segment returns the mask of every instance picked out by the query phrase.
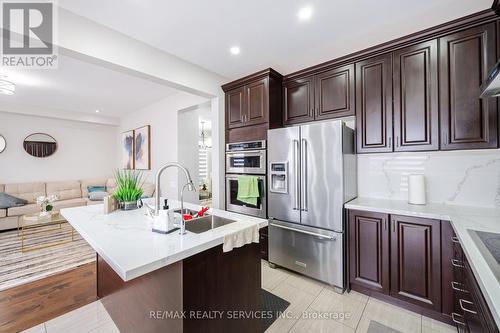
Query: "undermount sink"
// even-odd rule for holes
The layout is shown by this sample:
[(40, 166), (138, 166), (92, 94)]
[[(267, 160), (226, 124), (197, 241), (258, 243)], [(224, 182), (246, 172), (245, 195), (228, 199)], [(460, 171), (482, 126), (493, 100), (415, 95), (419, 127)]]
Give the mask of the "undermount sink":
[(197, 234), (205, 232), (231, 223), (236, 222), (236, 221), (212, 215), (213, 216), (206, 216), (199, 218), (192, 219), (185, 222), (185, 226), (186, 230)]
[[(197, 214), (199, 212), (194, 210), (184, 208), (184, 214), (188, 214), (193, 216)], [(173, 212), (178, 213), (179, 213), (180, 215), (181, 211), (182, 210), (178, 209)], [(205, 212), (203, 215), (204, 216), (208, 216), (210, 215)]]

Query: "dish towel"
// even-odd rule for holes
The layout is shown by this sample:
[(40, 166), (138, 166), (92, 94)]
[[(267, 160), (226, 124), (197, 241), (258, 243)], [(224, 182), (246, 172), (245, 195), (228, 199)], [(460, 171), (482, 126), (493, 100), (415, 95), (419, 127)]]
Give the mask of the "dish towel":
[(223, 252), (227, 252), (231, 251), (235, 248), (241, 247), (247, 244), (254, 243), (259, 243), (259, 227), (257, 223), (251, 226), (237, 232), (224, 236), (223, 243)]
[(257, 201), (260, 196), (258, 185), (258, 177), (254, 176), (238, 176), (237, 181), (238, 181), (238, 185), (237, 200), (241, 201), (241, 202), (256, 206), (257, 205)]

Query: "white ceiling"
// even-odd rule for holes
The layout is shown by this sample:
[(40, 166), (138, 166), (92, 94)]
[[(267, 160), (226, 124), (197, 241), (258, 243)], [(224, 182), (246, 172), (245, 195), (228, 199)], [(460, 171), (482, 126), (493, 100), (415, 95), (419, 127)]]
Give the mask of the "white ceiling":
[[(199, 0), (172, 1), (167, 0), (65, 0), (58, 2), (62, 7), (205, 68), (232, 79), (269, 67), (285, 74), (344, 55), (490, 7), (493, 0), (355, 0), (219, 0), (215, 1)], [(312, 6), (314, 13), (308, 22), (298, 22), (297, 11), (306, 4)], [(237, 56), (230, 55), (228, 48), (237, 44), (242, 52)]]
[[(4, 111), (18, 111), (31, 110), (50, 111), (55, 114), (59, 111), (77, 114), (91, 114), (95, 116), (118, 118), (128, 113), (142, 108), (169, 96), (177, 91), (171, 88), (123, 73), (66, 56), (59, 55), (58, 68), (49, 70), (10, 68), (0, 68), (0, 75), (7, 75), (8, 79), (16, 84), (16, 91), (14, 95), (0, 95), (0, 108)], [(96, 110), (100, 111), (97, 115)]]

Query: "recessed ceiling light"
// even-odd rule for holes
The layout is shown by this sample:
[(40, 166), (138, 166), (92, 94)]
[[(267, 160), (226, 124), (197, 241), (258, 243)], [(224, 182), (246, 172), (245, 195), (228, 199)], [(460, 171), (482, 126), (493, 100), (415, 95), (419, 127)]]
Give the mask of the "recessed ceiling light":
[(234, 46), (230, 48), (230, 50), (231, 54), (236, 55), (238, 55), (240, 52), (241, 51), (239, 47), (238, 46)]
[(297, 15), (300, 21), (305, 21), (311, 18), (313, 11), (312, 7), (308, 6), (302, 8), (298, 11)]
[(96, 113), (99, 113), (101, 111), (99, 110), (95, 110)]

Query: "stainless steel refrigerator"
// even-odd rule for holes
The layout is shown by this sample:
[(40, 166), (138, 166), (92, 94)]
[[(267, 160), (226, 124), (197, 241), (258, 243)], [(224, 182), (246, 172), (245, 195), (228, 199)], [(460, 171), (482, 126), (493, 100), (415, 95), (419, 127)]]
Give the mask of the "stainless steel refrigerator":
[(344, 289), (345, 268), (344, 261), (344, 230), (345, 226), (343, 204), (357, 196), (357, 169), (354, 142), (354, 132), (343, 121), (337, 120), (292, 127), (268, 130), (268, 204), (269, 226), (269, 262), (290, 269), (340, 288)]

